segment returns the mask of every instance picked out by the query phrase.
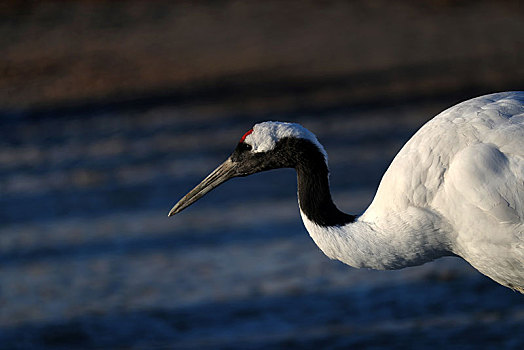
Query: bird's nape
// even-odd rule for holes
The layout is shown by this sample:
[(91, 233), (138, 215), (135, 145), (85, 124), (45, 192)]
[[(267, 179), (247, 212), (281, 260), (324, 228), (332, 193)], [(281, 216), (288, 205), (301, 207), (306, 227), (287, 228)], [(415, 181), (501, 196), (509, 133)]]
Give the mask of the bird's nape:
[(180, 200), (170, 211), (168, 215), (170, 217), (180, 212), (194, 203), (206, 194), (221, 184), (234, 177), (237, 176), (236, 168), (236, 163), (229, 158), (219, 166)]

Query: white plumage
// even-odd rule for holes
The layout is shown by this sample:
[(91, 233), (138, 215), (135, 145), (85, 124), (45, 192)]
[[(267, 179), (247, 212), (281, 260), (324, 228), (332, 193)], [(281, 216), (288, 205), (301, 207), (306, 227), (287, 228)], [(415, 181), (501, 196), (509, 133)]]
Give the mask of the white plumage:
[(306, 228), (315, 242), (326, 255), (355, 267), (365, 267), (377, 269), (394, 269), (421, 264), (442, 256), (455, 255), (462, 257), (478, 270), (501, 284), (524, 293), (524, 92), (504, 92), (471, 99), (445, 110), (422, 127), (406, 144), (397, 155), (384, 175), (372, 203), (362, 215), (356, 217), (342, 213), (332, 204), (327, 177), (327, 155), (313, 134), (297, 124), (270, 122), (258, 124), (244, 136), (232, 156), (174, 206), (169, 215), (177, 213), (229, 178), (281, 167), (292, 167), (297, 170), (299, 186), (298, 194), (301, 215)]
[(524, 292), (524, 92), (506, 92), (479, 97), (464, 102), (445, 110), (422, 127), (406, 144), (397, 155), (384, 175), (372, 204), (355, 222), (341, 227), (320, 228), (302, 215), (306, 226), (316, 243), (327, 255), (356, 267), (367, 267), (379, 269), (392, 269), (421, 264), (441, 256), (454, 254), (462, 257), (478, 270), (501, 284)]

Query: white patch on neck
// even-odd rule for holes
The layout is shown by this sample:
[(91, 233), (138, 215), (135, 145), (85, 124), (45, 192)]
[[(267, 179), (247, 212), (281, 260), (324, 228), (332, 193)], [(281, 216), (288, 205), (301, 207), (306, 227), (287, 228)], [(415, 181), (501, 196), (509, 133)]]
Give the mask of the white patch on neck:
[[(315, 243), (325, 255), (332, 259), (340, 261), (350, 266), (357, 268), (369, 268), (381, 270), (388, 269), (395, 269), (403, 266), (395, 266), (394, 261), (394, 256), (390, 256), (388, 249), (381, 249), (383, 245), (374, 231), (366, 224), (358, 221), (341, 226), (334, 226), (322, 227), (309, 220), (303, 211), (299, 210), (306, 229)], [(393, 264), (389, 263), (392, 259)]]
[(324, 156), (326, 163), (328, 159), (326, 151), (318, 141), (315, 135), (305, 128), (298, 124), (293, 123), (269, 121), (254, 125), (252, 134), (247, 135), (244, 142), (252, 146), (252, 152), (258, 153), (259, 152), (266, 152), (273, 149), (278, 141), (283, 138), (288, 137), (302, 138), (308, 140), (317, 146)]
[[(445, 255), (450, 255), (447, 243), (442, 238), (442, 233), (431, 226), (437, 221), (428, 219), (426, 211), (411, 207), (406, 213), (393, 213), (373, 222), (365, 219), (366, 214), (359, 217), (353, 222), (342, 226), (330, 226), (326, 227), (320, 226), (308, 219), (306, 214), (300, 209), (300, 213), (305, 227), (317, 246), (329, 257), (354, 267), (359, 268), (365, 267), (380, 270), (390, 270), (419, 265)], [(405, 222), (406, 217), (410, 222)]]

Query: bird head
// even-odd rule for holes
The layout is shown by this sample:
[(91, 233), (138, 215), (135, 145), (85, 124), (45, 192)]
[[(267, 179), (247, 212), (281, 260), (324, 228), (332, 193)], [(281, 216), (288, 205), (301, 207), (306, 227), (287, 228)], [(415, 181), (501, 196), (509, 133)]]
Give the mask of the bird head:
[(312, 154), (327, 164), (327, 154), (313, 133), (298, 124), (272, 121), (257, 124), (243, 135), (232, 154), (200, 183), (180, 200), (169, 212), (168, 216), (173, 216), (189, 206), (221, 184), (232, 178), (245, 176), (264, 171), (280, 168), (296, 168), (300, 160), (304, 158), (304, 154)]

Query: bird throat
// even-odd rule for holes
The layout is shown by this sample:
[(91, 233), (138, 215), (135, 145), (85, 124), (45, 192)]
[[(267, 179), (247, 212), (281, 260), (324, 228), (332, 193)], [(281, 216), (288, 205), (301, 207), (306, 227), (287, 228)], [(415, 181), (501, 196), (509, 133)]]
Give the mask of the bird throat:
[(300, 158), (295, 168), (297, 172), (298, 194), (299, 205), (301, 210), (307, 217), (311, 221), (320, 226), (328, 227), (329, 226), (341, 226), (355, 221), (355, 216), (344, 213), (338, 209), (332, 200), (330, 192), (328, 174), (328, 168), (323, 155), (315, 146), (310, 151), (304, 152)]

